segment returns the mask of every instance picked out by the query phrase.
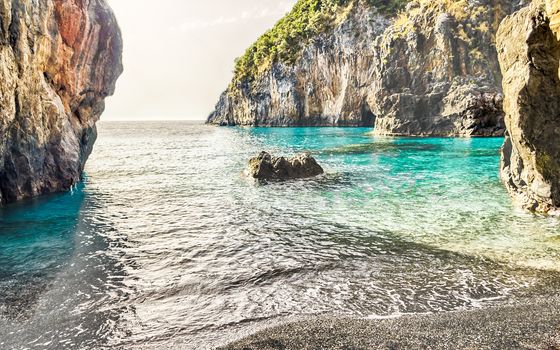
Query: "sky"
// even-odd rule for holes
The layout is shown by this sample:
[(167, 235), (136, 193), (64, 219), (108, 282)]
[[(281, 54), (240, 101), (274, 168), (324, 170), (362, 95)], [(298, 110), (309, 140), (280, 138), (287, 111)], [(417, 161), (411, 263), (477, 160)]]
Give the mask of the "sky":
[(206, 118), (231, 79), (235, 58), (241, 56), (247, 47), (291, 9), (296, 0), (206, 0), (202, 1), (184, 0), (108, 0), (115, 13), (123, 34), (124, 45), (123, 60), (125, 71), (118, 81), (115, 95), (107, 100), (103, 120), (202, 120)]

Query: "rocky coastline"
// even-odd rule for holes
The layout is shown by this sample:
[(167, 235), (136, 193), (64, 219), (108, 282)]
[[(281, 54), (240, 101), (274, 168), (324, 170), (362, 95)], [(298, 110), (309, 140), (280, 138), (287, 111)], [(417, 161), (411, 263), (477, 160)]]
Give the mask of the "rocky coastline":
[(0, 66), (2, 78), (0, 91), (0, 205), (53, 192), (68, 190), (78, 182), (97, 136), (96, 123), (103, 111), (105, 98), (113, 94), (116, 81), (123, 69), (121, 61), (122, 45), (121, 34), (114, 15), (105, 0), (0, 0)]
[(508, 134), (502, 151), (501, 176), (508, 190), (518, 205), (531, 211), (556, 215), (560, 214), (560, 144), (557, 139), (560, 134), (560, 2), (552, 0), (536, 0), (530, 5), (502, 22), (498, 35), (499, 58), (504, 74), (505, 109)]
[(219, 125), (284, 126), (362, 126), (375, 127), (375, 133), (381, 135), (424, 136), (503, 136), (505, 129), (503, 121), (501, 74), (494, 43), (499, 21), (519, 7), (520, 3), (502, 0), (488, 0), (473, 2), (459, 2), (415, 0), (403, 2), (403, 11), (382, 11), (375, 1), (352, 0), (338, 10), (336, 27), (316, 35), (301, 51), (294, 62), (283, 62), (278, 58), (253, 76), (236, 76), (222, 95), (207, 123)]

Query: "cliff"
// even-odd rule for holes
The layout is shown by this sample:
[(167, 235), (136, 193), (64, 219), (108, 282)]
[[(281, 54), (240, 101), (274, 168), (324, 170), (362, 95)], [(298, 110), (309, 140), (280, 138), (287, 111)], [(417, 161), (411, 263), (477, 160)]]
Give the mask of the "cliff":
[(508, 133), (502, 152), (501, 176), (509, 191), (519, 205), (533, 211), (547, 213), (557, 212), (560, 205), (560, 98), (560, 2), (553, 0), (537, 0), (530, 6), (505, 19), (498, 32), (498, 49), (500, 61), (504, 76), (503, 82), (505, 97), (506, 124)]
[[(299, 38), (289, 31), (284, 36), (276, 27), (285, 25), (285, 19), (263, 37), (238, 61), (234, 79), (220, 98), (215, 110), (209, 117), (208, 123), (226, 125), (291, 126), (308, 125), (374, 126), (377, 134), (441, 136), (501, 135), (504, 131), (500, 71), (494, 41), (499, 22), (508, 14), (514, 11), (515, 2), (504, 0), (455, 1), (443, 0), (386, 1), (378, 0), (326, 0), (320, 1), (300, 0), (287, 19), (297, 23), (295, 14), (308, 14), (301, 7), (311, 2), (331, 9), (321, 18), (322, 27)], [(289, 51), (289, 60), (279, 53), (293, 42), (299, 43)], [(262, 41), (270, 44), (263, 49)]]
[(97, 135), (95, 125), (104, 109), (104, 98), (113, 94), (116, 80), (122, 71), (121, 57), (122, 45), (121, 35), (113, 13), (104, 0), (0, 0), (0, 110), (0, 203), (7, 203), (47, 193), (69, 189), (78, 182)]

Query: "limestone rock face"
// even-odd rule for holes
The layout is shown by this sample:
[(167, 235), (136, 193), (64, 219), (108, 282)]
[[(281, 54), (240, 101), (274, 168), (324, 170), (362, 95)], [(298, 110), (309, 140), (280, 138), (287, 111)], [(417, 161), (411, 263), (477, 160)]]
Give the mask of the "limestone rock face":
[(291, 158), (279, 157), (275, 157), (266, 152), (260, 152), (262, 153), (250, 160), (247, 172), (249, 176), (259, 180), (279, 180), (281, 181), (314, 177), (323, 174), (324, 170), (310, 154), (305, 153), (297, 155)]
[(0, 116), (0, 203), (6, 203), (47, 193), (69, 189), (78, 182), (97, 135), (95, 125), (104, 109), (104, 98), (113, 94), (116, 80), (122, 71), (121, 57), (122, 39), (115, 17), (105, 0), (0, 0)]
[(509, 191), (517, 202), (526, 209), (539, 212), (550, 213), (557, 211), (560, 206), (560, 72), (560, 2), (553, 0), (539, 0), (504, 20), (498, 33), (498, 51), (504, 78), (503, 82), (505, 99), (506, 123), (508, 134), (502, 153), (501, 176)]
[(374, 38), (381, 34), (388, 25), (390, 21), (365, 5), (357, 5), (348, 15), (348, 19), (340, 23), (332, 33), (324, 33), (315, 38), (311, 44), (305, 48), (295, 64), (275, 63), (265, 72), (253, 81), (233, 82), (220, 98), (215, 110), (209, 117), (209, 122), (214, 124), (268, 126), (343, 126), (374, 125), (374, 116), (366, 101), (371, 83), (375, 79)]
[(485, 136), (502, 135), (504, 131), (502, 102), (501, 77), (495, 45), (495, 35), (500, 21), (518, 7), (519, 1), (503, 0), (464, 0), (458, 1), (436, 0), (411, 0), (404, 11), (392, 14), (382, 13), (375, 7), (362, 0), (352, 0), (346, 15), (334, 29), (319, 35), (311, 40), (294, 64), (277, 62), (254, 79), (234, 80), (222, 95), (208, 122), (221, 125), (297, 126), (375, 126), (376, 133), (385, 135), (450, 136)]
[(504, 133), (500, 70), (494, 43), (499, 21), (514, 9), (512, 2), (497, 0), (469, 1), (437, 1), (411, 3), (403, 15), (377, 39), (380, 57), (377, 78), (371, 90), (373, 95), (370, 99), (374, 113), (378, 116), (374, 132), (384, 135), (454, 136), (498, 136)]

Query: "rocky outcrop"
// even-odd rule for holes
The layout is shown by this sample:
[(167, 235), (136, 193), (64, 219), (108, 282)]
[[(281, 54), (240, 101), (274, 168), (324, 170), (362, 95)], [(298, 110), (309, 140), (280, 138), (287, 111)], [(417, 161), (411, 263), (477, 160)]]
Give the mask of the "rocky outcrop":
[(247, 175), (258, 180), (278, 180), (282, 181), (296, 179), (311, 178), (323, 174), (324, 170), (310, 154), (306, 153), (297, 155), (291, 158), (279, 157), (275, 157), (266, 152), (261, 152), (258, 156), (251, 159), (248, 166)]
[(498, 49), (500, 61), (504, 76), (503, 82), (505, 98), (506, 123), (508, 134), (502, 153), (501, 176), (511, 194), (520, 205), (529, 210), (546, 213), (558, 212), (560, 205), (560, 110), (560, 2), (553, 0), (537, 0), (530, 6), (505, 19), (502, 24), (498, 33)]
[(97, 135), (95, 125), (104, 109), (104, 98), (113, 94), (116, 80), (122, 71), (121, 57), (122, 47), (121, 35), (113, 13), (104, 0), (0, 0), (0, 125), (0, 200), (2, 204), (47, 193), (69, 189), (78, 182)]
[(375, 126), (377, 134), (389, 135), (450, 136), (499, 136), (504, 132), (501, 87), (501, 77), (494, 40), (500, 20), (514, 9), (511, 1), (487, 0), (483, 1), (422, 1), (410, 4), (407, 10), (377, 39), (379, 50), (378, 78), (373, 85), (370, 99), (374, 113), (378, 116)]
[(483, 136), (502, 135), (504, 130), (500, 71), (494, 44), (496, 31), (501, 20), (515, 9), (517, 2), (508, 0), (449, 1), (445, 0), (412, 0), (403, 11), (390, 13), (379, 11), (375, 1), (352, 0), (339, 11), (339, 20), (334, 28), (314, 37), (293, 63), (276, 61), (257, 75), (247, 78), (235, 77), (228, 89), (224, 92), (209, 119), (209, 123), (225, 125), (294, 126), (374, 126), (377, 134), (389, 135), (450, 136)]

